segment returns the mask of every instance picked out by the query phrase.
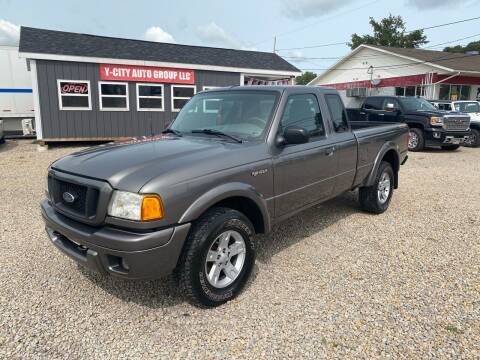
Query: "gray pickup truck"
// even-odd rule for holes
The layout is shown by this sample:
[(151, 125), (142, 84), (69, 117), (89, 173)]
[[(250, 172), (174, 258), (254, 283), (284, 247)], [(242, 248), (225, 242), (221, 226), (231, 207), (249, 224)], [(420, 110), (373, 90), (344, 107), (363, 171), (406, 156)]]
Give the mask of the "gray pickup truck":
[(358, 187), (361, 209), (378, 214), (388, 209), (394, 189), (398, 187), (398, 169), (407, 159), (408, 127), (404, 124), (363, 124), (361, 129), (353, 130), (340, 97), (335, 90), (316, 87), (297, 86), (271, 87), (252, 86), (217, 89), (197, 94), (184, 107), (175, 120), (161, 135), (99, 146), (72, 154), (56, 161), (48, 169), (47, 198), (40, 204), (49, 238), (58, 249), (81, 264), (103, 273), (131, 279), (158, 278), (173, 272), (183, 290), (194, 303), (205, 306), (216, 306), (236, 296), (247, 280), (254, 264), (254, 249), (252, 238), (256, 233), (269, 233), (274, 225), (302, 210)]

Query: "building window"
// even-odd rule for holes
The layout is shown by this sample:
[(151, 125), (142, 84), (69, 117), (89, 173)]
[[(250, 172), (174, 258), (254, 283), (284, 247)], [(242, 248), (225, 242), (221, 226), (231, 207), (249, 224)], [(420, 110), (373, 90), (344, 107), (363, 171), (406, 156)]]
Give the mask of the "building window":
[(59, 103), (59, 110), (91, 110), (91, 105), (90, 82), (87, 80), (57, 80), (58, 95)]
[(439, 97), (440, 100), (449, 100), (453, 101), (460, 100), (470, 100), (471, 86), (467, 85), (456, 85), (440, 84)]
[(171, 103), (172, 107), (172, 111), (176, 112), (180, 111), (183, 106), (187, 103), (189, 99), (195, 95), (196, 91), (196, 87), (188, 85), (171, 85), (172, 97)]
[(405, 88), (403, 87), (396, 87), (395, 90), (395, 95), (398, 96), (405, 96)]
[(414, 86), (407, 86), (405, 89), (405, 96), (415, 96), (416, 92), (416, 87)]
[(128, 83), (112, 82), (99, 82), (99, 98), (100, 110), (105, 111), (129, 111), (128, 92)]
[(164, 111), (164, 85), (158, 85), (146, 84), (136, 83), (137, 97), (137, 111)]

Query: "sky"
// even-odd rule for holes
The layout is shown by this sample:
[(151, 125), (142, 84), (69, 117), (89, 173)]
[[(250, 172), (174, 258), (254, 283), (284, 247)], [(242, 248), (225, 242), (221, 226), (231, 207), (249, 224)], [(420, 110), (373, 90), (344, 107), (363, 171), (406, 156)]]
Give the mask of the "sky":
[[(480, 0), (341, 0), (244, 0), (240, 1), (216, 0), (133, 1), (93, 0), (72, 1), (34, 0), (0, 0), (0, 44), (18, 44), (20, 26), (24, 26), (108, 36), (185, 44), (265, 51), (273, 51), (275, 36), (278, 53), (299, 68), (320, 73), (350, 51), (346, 44), (353, 33), (362, 34), (372, 33), (368, 22), (370, 16), (378, 20), (391, 14), (403, 16), (409, 30), (480, 16)], [(427, 46), (440, 50), (446, 45), (435, 45), (463, 38), (470, 38), (447, 45), (463, 44), (480, 39), (480, 19), (458, 24), (425, 31), (430, 42)], [(338, 44), (319, 47), (326, 44)]]

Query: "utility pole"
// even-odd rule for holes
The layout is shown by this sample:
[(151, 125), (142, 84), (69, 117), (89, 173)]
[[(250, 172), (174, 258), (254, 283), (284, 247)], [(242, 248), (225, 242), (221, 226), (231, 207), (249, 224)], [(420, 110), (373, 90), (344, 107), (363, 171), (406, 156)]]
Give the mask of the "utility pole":
[(370, 74), (370, 84), (369, 89), (370, 87), (369, 96), (373, 95), (372, 94), (373, 77), (373, 74), (374, 70), (373, 66), (370, 66), (367, 71), (368, 74)]
[(274, 36), (273, 49), (273, 53), (276, 53), (276, 36)]

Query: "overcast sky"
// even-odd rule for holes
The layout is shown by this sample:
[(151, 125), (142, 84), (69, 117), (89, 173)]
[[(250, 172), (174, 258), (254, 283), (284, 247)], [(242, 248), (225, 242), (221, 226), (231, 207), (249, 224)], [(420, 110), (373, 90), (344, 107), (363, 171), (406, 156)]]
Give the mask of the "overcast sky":
[[(327, 0), (253, 0), (231, 1), (212, 0), (190, 1), (183, 0), (165, 1), (136, 1), (90, 0), (74, 1), (0, 0), (0, 44), (14, 43), (18, 41), (19, 26), (25, 26), (109, 36), (232, 48), (273, 51), (273, 37), (277, 34), (277, 49), (286, 49), (349, 41), (351, 33), (365, 34), (370, 32), (368, 21), (369, 16), (379, 19), (389, 14), (402, 15), (410, 30), (457, 20), (480, 16), (480, 0), (376, 0), (345, 0), (341, 1)], [(331, 65), (334, 60), (304, 59), (311, 57), (337, 57), (347, 54), (349, 49), (345, 44), (299, 50), (282, 50), (278, 52), (301, 69), (322, 69)], [(426, 31), (431, 45), (479, 34), (459, 43), (480, 40), (480, 19), (456, 25)]]

